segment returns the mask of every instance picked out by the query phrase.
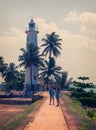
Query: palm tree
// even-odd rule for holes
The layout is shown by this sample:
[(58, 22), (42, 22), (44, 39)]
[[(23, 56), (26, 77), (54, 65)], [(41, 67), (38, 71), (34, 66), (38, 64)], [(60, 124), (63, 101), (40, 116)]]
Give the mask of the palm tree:
[(61, 68), (62, 67), (56, 66), (55, 59), (53, 59), (58, 57), (56, 56), (59, 56), (61, 54), (59, 50), (62, 49), (61, 46), (60, 40), (61, 41), (63, 40), (59, 38), (59, 34), (58, 36), (55, 32), (50, 33), (52, 34), (46, 34), (46, 38), (44, 38), (41, 40), (45, 43), (41, 45), (41, 47), (45, 47), (45, 48), (42, 53), (42, 55), (47, 56), (48, 54), (49, 58), (49, 61), (45, 61), (45, 67), (42, 68), (41, 70), (42, 70), (41, 74), (45, 80), (47, 84), (47, 90), (48, 88), (48, 83), (51, 76), (52, 78), (52, 75), (55, 79), (59, 76)]
[(68, 72), (64, 71), (63, 73), (62, 71), (62, 76), (61, 77), (56, 79), (56, 84), (60, 86), (61, 88), (62, 89), (66, 87), (67, 80), (68, 74)]
[(14, 63), (10, 63), (7, 69), (7, 71), (4, 77), (4, 78), (6, 82), (10, 82), (12, 80), (16, 79), (17, 76), (16, 75), (18, 71), (17, 70), (18, 67), (17, 66), (16, 67)]
[(0, 72), (2, 72), (2, 67), (4, 63), (3, 57), (0, 56)]
[(47, 83), (47, 89), (48, 91), (48, 86), (49, 80), (51, 77), (55, 77), (53, 78), (56, 79), (60, 77), (58, 76), (62, 73), (60, 72), (62, 68), (60, 66), (56, 66), (54, 58), (53, 57), (49, 59), (49, 63), (48, 61), (45, 61), (45, 67), (44, 65), (41, 69), (41, 71), (40, 75), (44, 78), (46, 83)]
[(7, 70), (7, 64), (5, 63), (4, 62), (3, 56), (2, 58), (0, 55), (0, 74), (2, 77), (3, 78)]
[(35, 44), (31, 44), (29, 45), (28, 46), (27, 50), (26, 50), (23, 48), (19, 49), (21, 50), (23, 54), (19, 56), (19, 60), (21, 63), (20, 62), (20, 67), (23, 66), (26, 68), (28, 68), (26, 67), (30, 68), (30, 78), (31, 88), (32, 86), (32, 66), (34, 66), (38, 68), (39, 67), (41, 66), (39, 65), (43, 65), (42, 59), (43, 60), (41, 57), (41, 55), (39, 55), (39, 48), (35, 46), (33, 45)]
[(52, 34), (46, 34), (46, 38), (44, 38), (41, 40), (45, 43), (41, 45), (41, 47), (45, 47), (45, 48), (42, 54), (46, 56), (48, 55), (46, 54), (49, 54), (49, 58), (53, 57), (52, 56), (56, 57), (60, 55), (60, 53), (59, 49), (61, 49), (60, 45), (61, 46), (60, 40), (61, 41), (63, 40), (59, 38), (59, 34), (58, 36), (55, 32), (50, 33)]
[(14, 63), (10, 63), (7, 68), (7, 70), (5, 74), (4, 72), (4, 77), (3, 75), (5, 81), (9, 88), (9, 89), (13, 89), (15, 87), (16, 83), (15, 82), (17, 78), (17, 72), (18, 74), (17, 68), (18, 68)]
[(16, 88), (14, 89), (19, 90), (23, 90), (23, 86), (25, 77), (25, 71), (21, 70), (19, 72), (18, 70), (16, 83)]

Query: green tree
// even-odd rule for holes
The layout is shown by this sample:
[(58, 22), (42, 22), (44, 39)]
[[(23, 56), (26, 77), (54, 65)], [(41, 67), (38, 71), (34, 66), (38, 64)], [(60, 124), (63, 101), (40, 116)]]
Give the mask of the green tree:
[(9, 90), (14, 89), (15, 85), (16, 85), (17, 73), (18, 73), (17, 69), (18, 67), (13, 63), (9, 63), (8, 67), (7, 65), (7, 70), (5, 74), (4, 72), (4, 76), (3, 76), (5, 81), (7, 85), (6, 86)]
[(5, 63), (4, 62), (3, 56), (2, 58), (0, 55), (0, 74), (2, 77), (3, 78), (7, 70), (7, 64)]
[(61, 67), (57, 66), (56, 65), (55, 59), (53, 58), (56, 58), (61, 54), (60, 51), (62, 49), (61, 47), (61, 43), (59, 43), (63, 40), (59, 38), (59, 34), (58, 36), (55, 32), (50, 33), (52, 34), (46, 34), (46, 38), (44, 38), (41, 40), (45, 43), (41, 45), (41, 47), (45, 47), (42, 53), (44, 56), (48, 56), (49, 57), (48, 61), (45, 62), (45, 67), (42, 68), (42, 72), (41, 73), (45, 79), (45, 80), (47, 84), (47, 88), (48, 90), (48, 86), (49, 78), (51, 78), (53, 76), (55, 78), (59, 76), (58, 74), (60, 73)]
[(60, 77), (61, 72), (60, 72), (62, 68), (60, 66), (56, 66), (54, 58), (52, 58), (54, 57), (50, 58), (49, 62), (47, 61), (45, 61), (45, 65), (41, 68), (41, 72), (40, 75), (44, 78), (47, 85), (47, 91), (48, 89), (48, 84), (50, 79), (52, 78), (56, 79)]
[(7, 71), (4, 76), (4, 80), (7, 82), (9, 82), (16, 79), (18, 77), (16, 75), (18, 71), (17, 70), (18, 67), (14, 65), (16, 64), (13, 63), (9, 63), (9, 67), (8, 65)]
[(46, 38), (44, 38), (41, 40), (45, 43), (41, 45), (41, 47), (45, 47), (45, 48), (42, 54), (46, 56), (49, 55), (49, 58), (53, 57), (52, 56), (56, 57), (60, 55), (61, 54), (59, 50), (60, 49), (62, 49), (61, 46), (60, 40), (61, 41), (63, 40), (59, 38), (59, 34), (58, 36), (55, 32), (50, 33), (52, 34), (46, 34)]
[(62, 88), (61, 89), (65, 88), (66, 86), (68, 74), (68, 72), (64, 71), (66, 72), (62, 72), (62, 76), (59, 78), (57, 78), (56, 83), (58, 85)]
[(82, 76), (84, 77), (79, 77), (77, 78), (83, 81), (83, 84), (85, 80), (89, 80), (89, 77), (88, 77)]
[(83, 82), (81, 82), (73, 81), (73, 85), (78, 88), (77, 89), (77, 90), (82, 91), (84, 91), (84, 88), (94, 88), (94, 84), (92, 83), (86, 83), (84, 82), (85, 80), (89, 80), (89, 77), (86, 77), (82, 76), (84, 77), (79, 77), (77, 78), (83, 81)]
[(25, 75), (25, 71), (21, 71), (23, 70), (19, 71), (18, 70), (16, 83), (15, 89), (18, 90), (23, 90), (23, 85), (24, 87), (23, 83), (24, 84)]
[(30, 90), (33, 89), (34, 91), (34, 89), (32, 85), (32, 66), (34, 66), (38, 68), (39, 67), (42, 65), (43, 65), (43, 59), (42, 59), (40, 54), (39, 56), (39, 48), (35, 46), (33, 45), (35, 44), (32, 44), (28, 45), (27, 50), (26, 50), (23, 48), (19, 49), (22, 51), (22, 55), (19, 56), (19, 60), (21, 63), (20, 62), (20, 67), (23, 66), (26, 68), (30, 68), (30, 84), (31, 82)]

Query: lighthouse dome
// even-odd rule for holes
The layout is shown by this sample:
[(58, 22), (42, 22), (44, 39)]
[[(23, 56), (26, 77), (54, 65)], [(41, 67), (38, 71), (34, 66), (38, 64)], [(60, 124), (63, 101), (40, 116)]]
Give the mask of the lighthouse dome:
[(32, 18), (29, 24), (29, 29), (35, 29), (35, 23), (33, 19)]

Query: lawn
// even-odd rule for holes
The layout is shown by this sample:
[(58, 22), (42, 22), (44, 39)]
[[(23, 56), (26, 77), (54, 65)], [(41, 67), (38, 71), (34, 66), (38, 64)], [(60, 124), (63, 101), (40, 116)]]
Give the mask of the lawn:
[(62, 92), (61, 94), (61, 98), (62, 100), (61, 105), (63, 106), (62, 109), (63, 112), (67, 123), (69, 128), (69, 130), (96, 130), (96, 119), (94, 118), (90, 118), (87, 114), (88, 110), (90, 109), (86, 108), (88, 109), (84, 109), (84, 108), (78, 100), (73, 100), (70, 98), (70, 94), (69, 92), (65, 93), (67, 92)]

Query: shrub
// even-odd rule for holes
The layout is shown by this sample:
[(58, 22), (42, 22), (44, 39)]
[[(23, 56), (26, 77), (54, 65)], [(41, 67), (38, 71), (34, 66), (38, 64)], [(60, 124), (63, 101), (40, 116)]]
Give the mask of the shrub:
[(95, 94), (93, 90), (90, 90), (88, 93), (89, 97), (91, 97), (96, 98), (96, 92)]
[(69, 88), (69, 92), (70, 91), (76, 92), (76, 88)]
[(79, 101), (81, 102), (83, 106), (94, 107), (96, 107), (96, 99), (95, 99), (91, 97), (79, 97)]
[(95, 112), (92, 110), (88, 110), (87, 115), (91, 118), (95, 116)]
[(83, 97), (90, 97), (90, 95), (86, 92), (73, 92), (72, 91), (71, 96), (76, 98)]

